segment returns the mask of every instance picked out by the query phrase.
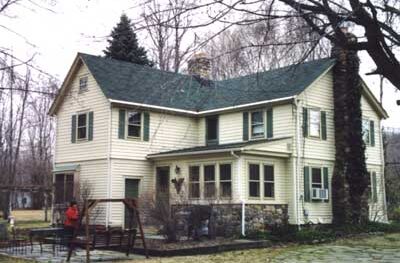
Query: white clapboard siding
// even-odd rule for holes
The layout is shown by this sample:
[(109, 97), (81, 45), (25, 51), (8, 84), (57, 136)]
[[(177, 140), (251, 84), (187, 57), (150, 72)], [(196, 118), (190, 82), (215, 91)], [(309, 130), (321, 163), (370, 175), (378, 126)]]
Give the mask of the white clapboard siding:
[(119, 108), (112, 108), (112, 150), (111, 154), (112, 158), (132, 159), (139, 160), (145, 160), (145, 158), (148, 154), (198, 146), (198, 121), (194, 118), (163, 113), (150, 112), (150, 141), (144, 141), (140, 139), (119, 139), (118, 136), (119, 112)]
[[(109, 109), (108, 102), (92, 76), (85, 65), (82, 65), (75, 75), (69, 87), (66, 87), (69, 91), (65, 97), (56, 115), (57, 119), (55, 157), (55, 162), (68, 162), (101, 159), (106, 158), (107, 154), (107, 141), (108, 127)], [(78, 141), (75, 143), (71, 143), (71, 121), (72, 115), (82, 112), (89, 112), (94, 111), (93, 137), (93, 141)], [(81, 93), (78, 92), (79, 86), (79, 76), (88, 76), (88, 90)]]
[[(231, 143), (240, 142), (243, 140), (243, 123), (242, 119), (243, 117), (243, 113), (241, 112), (234, 112), (236, 113), (231, 113), (223, 114), (219, 115), (219, 143), (223, 144), (227, 143)], [(204, 130), (202, 134), (205, 134)]]

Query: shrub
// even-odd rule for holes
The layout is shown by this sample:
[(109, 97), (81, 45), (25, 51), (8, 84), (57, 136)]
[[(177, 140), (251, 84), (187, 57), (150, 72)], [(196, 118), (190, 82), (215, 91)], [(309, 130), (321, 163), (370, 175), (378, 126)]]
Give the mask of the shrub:
[(396, 222), (400, 223), (400, 207), (398, 208), (393, 209), (393, 211), (391, 211), (390, 215), (390, 219), (394, 221), (395, 222)]

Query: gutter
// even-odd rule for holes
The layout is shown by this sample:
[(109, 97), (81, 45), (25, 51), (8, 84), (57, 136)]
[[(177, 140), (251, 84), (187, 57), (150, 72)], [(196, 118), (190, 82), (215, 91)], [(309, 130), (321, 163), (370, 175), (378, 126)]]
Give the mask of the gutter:
[(141, 103), (131, 102), (120, 100), (108, 99), (109, 102), (112, 103), (134, 106), (165, 111), (168, 111), (196, 116), (202, 116), (219, 112), (224, 111), (232, 110), (241, 109), (249, 107), (278, 102), (283, 102), (293, 100), (296, 96), (291, 96), (287, 97), (279, 98), (277, 99), (267, 100), (256, 102), (238, 105), (220, 108), (210, 110), (200, 111), (185, 110), (176, 108), (162, 106), (158, 106), (154, 105)]
[(243, 148), (234, 148), (228, 149), (230, 148), (226, 149), (212, 150), (207, 150), (192, 152), (184, 152), (165, 154), (161, 154), (147, 155), (147, 159), (161, 158), (176, 157), (190, 155), (195, 155), (210, 154), (219, 153), (234, 152), (238, 152), (236, 151), (242, 152), (243, 150)]

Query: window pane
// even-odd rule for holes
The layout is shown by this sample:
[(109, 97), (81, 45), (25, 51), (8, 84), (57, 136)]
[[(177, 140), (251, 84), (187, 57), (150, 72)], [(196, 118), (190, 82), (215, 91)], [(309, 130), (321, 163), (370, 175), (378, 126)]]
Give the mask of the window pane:
[(140, 125), (141, 121), (141, 114), (138, 112), (137, 112), (132, 111), (128, 112), (128, 124), (139, 125)]
[(252, 112), (251, 115), (251, 134), (253, 137), (256, 136), (260, 136), (264, 135), (264, 125), (263, 112), (261, 111), (257, 112)]
[(263, 116), (262, 111), (257, 111), (259, 112), (252, 112), (251, 114), (251, 118), (252, 124), (258, 124), (263, 123)]
[(85, 139), (86, 137), (86, 131), (87, 131), (86, 127), (82, 127), (78, 128), (78, 139)]
[(363, 119), (362, 122), (362, 131), (364, 142), (367, 144), (369, 144), (370, 140), (370, 124), (369, 120), (367, 120)]
[(214, 165), (206, 165), (208, 166), (204, 166), (204, 181), (215, 181), (215, 169)]
[(322, 176), (321, 169), (319, 168), (312, 168), (312, 188), (322, 188)]
[(249, 182), (249, 193), (250, 197), (258, 197), (260, 196), (259, 189), (260, 187), (259, 182)]
[(231, 165), (229, 164), (223, 164), (219, 166), (220, 168), (220, 180), (231, 180)]
[(220, 183), (221, 197), (225, 197), (225, 198), (229, 197), (230, 199), (231, 195), (231, 182), (222, 182)]
[(211, 116), (213, 117), (209, 117), (206, 119), (207, 123), (206, 125), (207, 129), (207, 140), (217, 140), (218, 138), (218, 116)]
[(320, 135), (320, 111), (314, 110), (311, 109), (310, 112), (310, 136), (314, 136), (319, 137)]
[(272, 183), (264, 183), (264, 196), (267, 197), (274, 197), (274, 184)]
[(86, 75), (85, 77), (81, 77), (79, 80), (79, 89), (82, 90), (86, 89), (87, 87), (88, 78)]
[(78, 117), (78, 127), (86, 126), (87, 121), (86, 120), (87, 114), (79, 114)]
[(211, 182), (213, 183), (205, 183), (204, 193), (204, 197), (207, 198), (215, 197), (215, 182)]
[(190, 183), (189, 188), (189, 196), (192, 198), (199, 198), (200, 196), (200, 187), (199, 183)]
[(128, 125), (128, 136), (135, 137), (140, 137), (141, 126), (140, 128), (140, 126), (136, 126)]
[(264, 180), (267, 181), (274, 181), (274, 167), (270, 165), (265, 165), (264, 168)]
[(189, 181), (199, 181), (199, 166), (190, 166), (189, 169)]
[(250, 164), (249, 169), (250, 170), (249, 173), (250, 174), (249, 179), (252, 180), (259, 180), (260, 178), (259, 169), (259, 165), (257, 164)]

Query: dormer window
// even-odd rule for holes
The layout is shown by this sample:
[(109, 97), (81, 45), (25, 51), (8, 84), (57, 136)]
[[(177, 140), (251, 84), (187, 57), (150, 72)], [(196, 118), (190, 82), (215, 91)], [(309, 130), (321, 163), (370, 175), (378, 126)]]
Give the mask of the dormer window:
[(79, 92), (87, 91), (88, 87), (88, 76), (82, 76), (84, 77), (80, 77), (79, 80)]
[(263, 111), (254, 111), (256, 112), (251, 112), (251, 137), (254, 138), (263, 138), (264, 136), (264, 116)]

